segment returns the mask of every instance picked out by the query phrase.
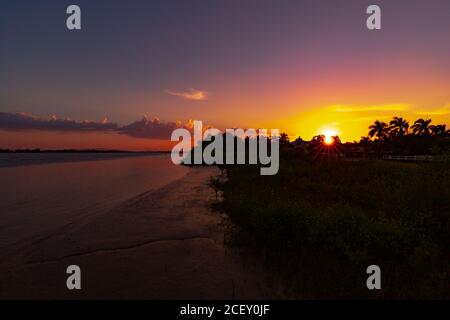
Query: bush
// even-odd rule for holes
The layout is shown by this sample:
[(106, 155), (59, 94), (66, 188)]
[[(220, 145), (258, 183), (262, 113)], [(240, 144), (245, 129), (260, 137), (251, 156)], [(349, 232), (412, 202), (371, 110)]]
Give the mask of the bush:
[[(439, 298), (449, 297), (448, 284), (448, 266), (450, 195), (450, 172), (448, 163), (407, 164), (378, 161), (343, 162), (311, 161), (305, 158), (297, 159), (282, 159), (279, 173), (274, 176), (260, 176), (258, 168), (247, 166), (228, 166), (227, 171), (229, 179), (223, 187), (224, 197), (223, 207), (240, 230), (240, 239), (245, 239), (247, 244), (254, 246), (267, 253), (266, 260), (268, 267), (282, 278), (287, 277), (285, 284), (296, 296), (320, 298), (327, 297), (372, 297), (365, 287), (365, 269), (370, 264), (380, 264), (385, 280), (384, 293), (389, 297)], [(328, 163), (323, 166), (316, 163)], [(333, 269), (329, 266), (340, 266)]]

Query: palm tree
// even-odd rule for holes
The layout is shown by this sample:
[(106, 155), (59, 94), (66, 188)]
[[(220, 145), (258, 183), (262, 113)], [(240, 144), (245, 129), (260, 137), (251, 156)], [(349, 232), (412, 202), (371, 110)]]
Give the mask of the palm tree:
[(289, 145), (289, 140), (290, 142), (289, 136), (285, 133), (281, 133), (279, 137), (279, 142), (281, 147), (283, 147)]
[(387, 123), (377, 120), (370, 126), (369, 127), (369, 132), (368, 134), (370, 138), (376, 137), (379, 141), (384, 140), (388, 137), (389, 128)]
[(436, 136), (445, 135), (449, 133), (449, 130), (446, 130), (446, 125), (444, 124), (440, 125), (431, 125), (430, 128), (432, 134)]
[(406, 135), (404, 134), (408, 132), (409, 125), (408, 121), (400, 117), (394, 117), (390, 122), (390, 134), (393, 136), (401, 136)]
[(430, 119), (425, 120), (423, 119), (419, 119), (415, 121), (413, 126), (411, 126), (412, 129), (414, 134), (421, 135), (430, 135), (430, 124), (432, 120)]

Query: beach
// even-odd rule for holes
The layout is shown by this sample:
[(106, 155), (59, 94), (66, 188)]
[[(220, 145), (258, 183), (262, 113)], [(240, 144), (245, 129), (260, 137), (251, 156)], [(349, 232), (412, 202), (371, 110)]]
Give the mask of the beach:
[[(42, 232), (40, 237), (21, 246), (17, 245), (2, 256), (0, 264), (0, 299), (24, 298), (29, 299), (219, 299), (255, 299), (268, 297), (260, 274), (255, 265), (244, 261), (238, 251), (228, 248), (224, 244), (223, 216), (209, 207), (216, 199), (214, 190), (208, 185), (210, 178), (221, 173), (216, 167), (183, 168), (186, 173), (167, 184), (131, 198), (101, 213), (89, 215), (81, 219), (68, 218), (63, 227)], [(78, 265), (81, 269), (81, 290), (67, 290), (66, 285), (66, 268), (70, 265)], [(30, 219), (27, 224), (34, 223)]]

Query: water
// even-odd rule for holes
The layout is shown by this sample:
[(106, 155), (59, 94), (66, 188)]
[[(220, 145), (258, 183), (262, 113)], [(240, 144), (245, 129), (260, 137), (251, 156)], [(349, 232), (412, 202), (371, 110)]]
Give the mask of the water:
[(38, 164), (82, 161), (115, 159), (120, 158), (141, 156), (158, 155), (157, 153), (143, 153), (121, 152), (80, 152), (76, 153), (60, 152), (48, 152), (24, 153), (17, 152), (13, 153), (0, 153), (0, 167), (7, 167)]
[[(83, 158), (79, 155), (74, 155), (75, 162), (68, 162), (72, 154), (57, 155), (65, 158), (56, 164), (55, 159), (45, 160), (45, 154), (37, 155), (43, 159), (40, 163), (48, 161), (52, 163), (33, 165), (23, 165), (24, 162), (35, 163), (36, 155), (32, 154), (22, 154), (21, 166), (9, 166), (0, 168), (0, 252), (5, 252), (15, 246), (19, 246), (40, 237), (45, 236), (66, 225), (90, 215), (102, 214), (126, 200), (132, 198), (145, 192), (155, 190), (184, 176), (189, 169), (185, 167), (173, 165), (169, 155), (144, 155), (133, 157), (120, 155), (114, 159), (104, 160), (104, 154), (88, 154)], [(113, 154), (108, 156), (114, 158)]]

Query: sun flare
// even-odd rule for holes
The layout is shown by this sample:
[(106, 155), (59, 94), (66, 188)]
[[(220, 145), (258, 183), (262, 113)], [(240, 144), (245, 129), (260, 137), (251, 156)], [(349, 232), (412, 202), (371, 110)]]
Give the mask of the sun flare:
[(323, 133), (323, 134), (325, 137), (325, 143), (329, 145), (333, 143), (333, 137), (337, 135), (336, 134), (334, 131), (330, 130), (325, 130)]

